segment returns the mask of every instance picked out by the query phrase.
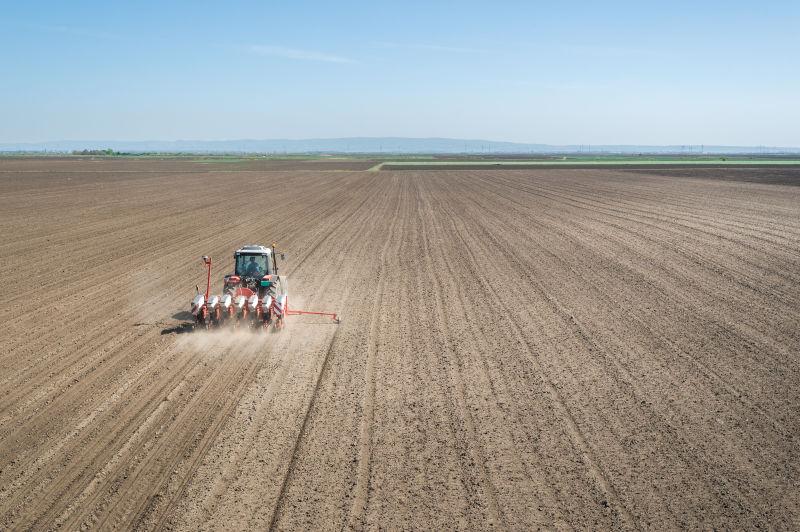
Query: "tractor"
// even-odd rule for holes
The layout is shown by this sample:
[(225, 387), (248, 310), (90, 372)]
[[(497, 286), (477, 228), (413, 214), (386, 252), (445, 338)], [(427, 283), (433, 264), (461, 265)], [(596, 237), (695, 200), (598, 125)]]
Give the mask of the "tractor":
[(340, 323), (336, 313), (289, 310), (287, 277), (278, 275), (278, 255), (282, 261), (286, 258), (283, 252), (277, 252), (274, 243), (270, 247), (259, 245), (245, 245), (234, 252), (234, 272), (224, 276), (222, 295), (210, 295), (212, 258), (203, 255), (202, 260), (207, 269), (207, 286), (205, 292), (201, 293), (197, 285), (191, 308), (195, 327), (207, 329), (225, 326), (270, 329), (280, 331), (285, 326), (285, 317), (289, 315), (310, 314), (331, 317), (335, 323)]

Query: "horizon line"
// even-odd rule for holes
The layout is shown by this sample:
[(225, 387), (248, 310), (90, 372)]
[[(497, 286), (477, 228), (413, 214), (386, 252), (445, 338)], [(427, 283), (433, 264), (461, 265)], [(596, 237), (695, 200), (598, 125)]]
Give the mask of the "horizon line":
[(133, 140), (105, 139), (69, 139), (26, 141), (0, 141), (0, 149), (7, 149), (13, 146), (40, 146), (66, 144), (96, 144), (100, 143), (119, 144), (158, 144), (200, 143), (211, 144), (273, 142), (299, 143), (307, 142), (376, 141), (443, 141), (457, 143), (476, 143), (547, 148), (576, 148), (581, 150), (594, 151), (606, 148), (654, 148), (658, 149), (673, 148), (689, 151), (698, 149), (702, 151), (713, 148), (763, 150), (800, 150), (800, 146), (785, 145), (751, 144), (682, 143), (652, 144), (618, 143), (588, 143), (582, 142), (560, 143), (496, 140), (476, 138), (441, 137), (437, 136), (425, 137), (383, 136), (347, 136), (343, 137), (261, 138), (199, 139), (155, 139)]

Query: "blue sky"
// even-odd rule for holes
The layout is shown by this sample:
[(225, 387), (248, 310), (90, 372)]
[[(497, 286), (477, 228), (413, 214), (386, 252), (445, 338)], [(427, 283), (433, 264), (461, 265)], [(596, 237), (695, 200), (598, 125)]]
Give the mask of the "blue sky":
[(0, 2), (0, 142), (95, 139), (141, 140), (340, 137), (345, 136), (437, 136), (561, 144), (707, 144), (800, 146), (800, 2), (471, 2), (169, 2)]

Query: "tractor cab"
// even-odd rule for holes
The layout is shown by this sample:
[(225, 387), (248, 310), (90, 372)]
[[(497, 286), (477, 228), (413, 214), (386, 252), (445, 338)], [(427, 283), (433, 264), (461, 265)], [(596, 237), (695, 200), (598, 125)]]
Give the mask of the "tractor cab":
[(277, 275), (277, 265), (274, 254), (274, 248), (258, 245), (246, 245), (234, 252), (234, 273), (226, 276), (224, 282), (226, 291), (233, 294), (257, 294), (261, 297), (267, 292), (275, 292), (281, 280)]
[(271, 248), (259, 245), (247, 245), (235, 251), (234, 256), (235, 271), (234, 274), (239, 277), (260, 278), (265, 275), (270, 275), (274, 274), (276, 265), (273, 256), (273, 252)]
[(234, 253), (235, 265), (235, 274), (241, 277), (260, 277), (264, 275), (272, 274), (271, 250), (264, 247), (264, 251), (258, 250), (243, 249)]

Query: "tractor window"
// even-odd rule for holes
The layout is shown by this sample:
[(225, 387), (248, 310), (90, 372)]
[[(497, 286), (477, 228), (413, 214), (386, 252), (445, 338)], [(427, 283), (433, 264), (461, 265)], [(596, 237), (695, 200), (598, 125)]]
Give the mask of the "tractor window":
[(271, 273), (271, 265), (269, 261), (269, 257), (265, 255), (245, 255), (244, 254), (236, 256), (236, 263), (235, 272), (237, 275), (250, 277), (261, 276)]

